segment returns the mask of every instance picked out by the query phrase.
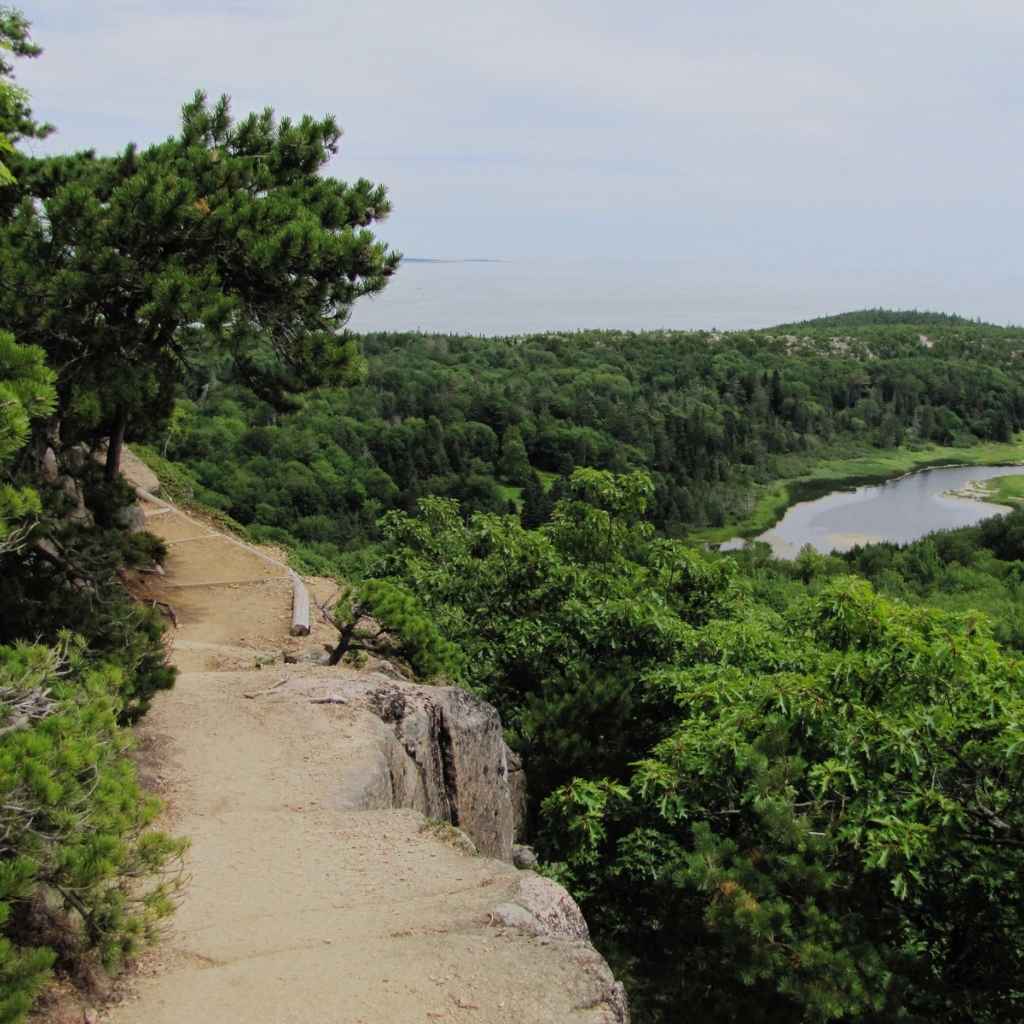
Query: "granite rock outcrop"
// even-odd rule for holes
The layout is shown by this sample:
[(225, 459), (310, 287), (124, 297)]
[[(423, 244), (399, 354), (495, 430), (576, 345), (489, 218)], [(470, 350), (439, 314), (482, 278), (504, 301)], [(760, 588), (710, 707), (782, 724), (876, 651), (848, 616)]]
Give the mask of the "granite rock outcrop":
[(349, 781), (334, 799), (337, 809), (409, 808), (452, 825), (464, 832), (483, 855), (511, 864), (517, 829), (516, 810), (525, 806), (525, 777), (517, 758), (510, 782), (509, 752), (504, 742), (499, 715), (490, 705), (461, 688), (421, 686), (372, 675), (365, 682), (340, 679), (331, 687), (356, 709), (368, 711), (379, 720), (376, 753), (368, 756), (365, 773)]

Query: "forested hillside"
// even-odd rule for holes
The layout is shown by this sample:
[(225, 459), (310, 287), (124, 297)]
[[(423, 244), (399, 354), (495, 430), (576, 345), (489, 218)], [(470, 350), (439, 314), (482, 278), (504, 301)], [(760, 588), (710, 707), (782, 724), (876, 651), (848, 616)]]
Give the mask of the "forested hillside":
[[(365, 612), (396, 587), (430, 615), (450, 645), (444, 668), (495, 703), (530, 774), (536, 843), (551, 870), (580, 898), (597, 943), (628, 984), (638, 1022), (737, 1021), (1008, 1022), (1020, 1016), (1024, 993), (1018, 981), (1024, 945), (1018, 883), (1021, 872), (1024, 776), (1019, 730), (1024, 679), (1021, 663), (998, 650), (983, 615), (953, 614), (887, 600), (824, 557), (782, 567), (713, 557), (656, 535), (641, 515), (653, 487), (643, 472), (624, 477), (581, 468), (548, 524), (526, 531), (514, 515), (477, 514), (466, 524), (451, 500), (424, 498), (414, 518), (396, 511), (385, 518), (379, 582), (360, 588)], [(991, 537), (997, 558), (1015, 555), (1020, 523)]]
[(169, 430), (153, 441), (194, 476), (201, 500), (222, 509), (261, 538), (299, 547), (321, 567), (337, 563), (339, 553), (377, 539), (376, 520), (384, 510), (415, 508), (416, 499), (429, 493), (459, 499), (464, 511), (508, 511), (510, 498), (535, 519), (549, 513), (533, 474), (564, 497), (565, 479), (577, 465), (622, 472), (646, 468), (655, 485), (648, 516), (668, 536), (683, 536), (695, 528), (743, 523), (768, 483), (812, 473), (816, 463), (908, 446), (908, 464), (965, 460), (963, 449), (983, 440), (1007, 441), (1024, 424), (1023, 331), (928, 314), (868, 312), (759, 332), (626, 334), (600, 331), (506, 339), (411, 335), (368, 335), (359, 340), (370, 371), (365, 388), (319, 392), (299, 412), (282, 415), (233, 383), (230, 366), (211, 368), (209, 378), (179, 405)]
[(777, 562), (763, 544), (728, 557), (684, 542), (689, 533), (731, 521), (740, 527), (775, 480), (791, 480), (789, 498), (813, 491), (820, 466), (918, 465), (976, 459), (985, 443), (1009, 441), (1022, 424), (1024, 332), (928, 314), (872, 311), (758, 332), (637, 335), (603, 332), (496, 339), (397, 335), (360, 338), (369, 371), (364, 389), (320, 392), (294, 413), (279, 414), (233, 383), (229, 364), (216, 366), (159, 437), (175, 487), (231, 514), (256, 538), (286, 544), (304, 564), (362, 579), (344, 591), (337, 615), (343, 651), (361, 614), (375, 615), (394, 636), (388, 649), (425, 677), (439, 672), (493, 701), (530, 775), (532, 835), (547, 869), (569, 885), (584, 907), (598, 943), (629, 986), (638, 1022), (730, 1020), (1011, 1021), (1024, 995), (1011, 981), (1024, 953), (1012, 879), (1017, 876), (1024, 773), (1015, 738), (1022, 669), (992, 641), (1023, 648), (1021, 513), (905, 546), (878, 545), (831, 557), (807, 550), (793, 563)]

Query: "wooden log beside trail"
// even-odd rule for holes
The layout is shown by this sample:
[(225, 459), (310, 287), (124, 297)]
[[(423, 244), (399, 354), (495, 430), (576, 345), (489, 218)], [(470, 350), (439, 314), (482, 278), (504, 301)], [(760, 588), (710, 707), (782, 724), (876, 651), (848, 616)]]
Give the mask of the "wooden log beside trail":
[(292, 623), (290, 632), (292, 636), (308, 636), (310, 632), (310, 600), (308, 590), (299, 576), (290, 570), (293, 586)]
[[(310, 603), (309, 592), (299, 575), (283, 563), (271, 557), (254, 547), (227, 534), (218, 534), (224, 539), (250, 553), (260, 559), (285, 571), (293, 584), (292, 622), (290, 632), (292, 636), (308, 636), (310, 632)], [(139, 487), (135, 489), (138, 497), (164, 511), (174, 512), (187, 518), (180, 510)]]

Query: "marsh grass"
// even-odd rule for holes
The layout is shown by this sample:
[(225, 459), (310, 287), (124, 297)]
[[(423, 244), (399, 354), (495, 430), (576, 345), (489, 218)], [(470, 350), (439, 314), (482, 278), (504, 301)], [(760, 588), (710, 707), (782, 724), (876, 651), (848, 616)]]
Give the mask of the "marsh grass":
[[(720, 543), (735, 537), (754, 537), (773, 527), (793, 504), (813, 500), (833, 492), (886, 482), (907, 474), (938, 466), (1015, 464), (1024, 460), (1024, 433), (1020, 433), (1012, 443), (983, 442), (968, 446), (951, 447), (927, 444), (884, 450), (870, 449), (863, 452), (814, 462), (807, 458), (788, 456), (779, 462), (776, 468), (786, 477), (759, 488), (751, 514), (746, 520), (717, 527), (700, 528), (689, 532), (692, 540), (708, 543)], [(987, 481), (992, 486), (1008, 481), (1006, 494), (1016, 495), (1016, 504), (1024, 499), (1024, 477), (1004, 477)], [(1012, 505), (1012, 500), (1000, 498), (995, 493), (987, 500)]]
[(977, 495), (980, 499), (993, 504), (1016, 506), (1024, 505), (1024, 478), (1018, 476), (995, 477), (984, 482), (986, 493)]

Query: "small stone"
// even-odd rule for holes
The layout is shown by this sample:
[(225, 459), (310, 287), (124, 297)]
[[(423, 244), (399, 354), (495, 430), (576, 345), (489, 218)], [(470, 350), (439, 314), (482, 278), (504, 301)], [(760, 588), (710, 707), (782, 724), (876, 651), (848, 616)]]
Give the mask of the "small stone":
[(535, 868), (537, 864), (537, 858), (531, 847), (517, 844), (512, 846), (512, 857), (514, 866), (520, 869), (527, 870)]

